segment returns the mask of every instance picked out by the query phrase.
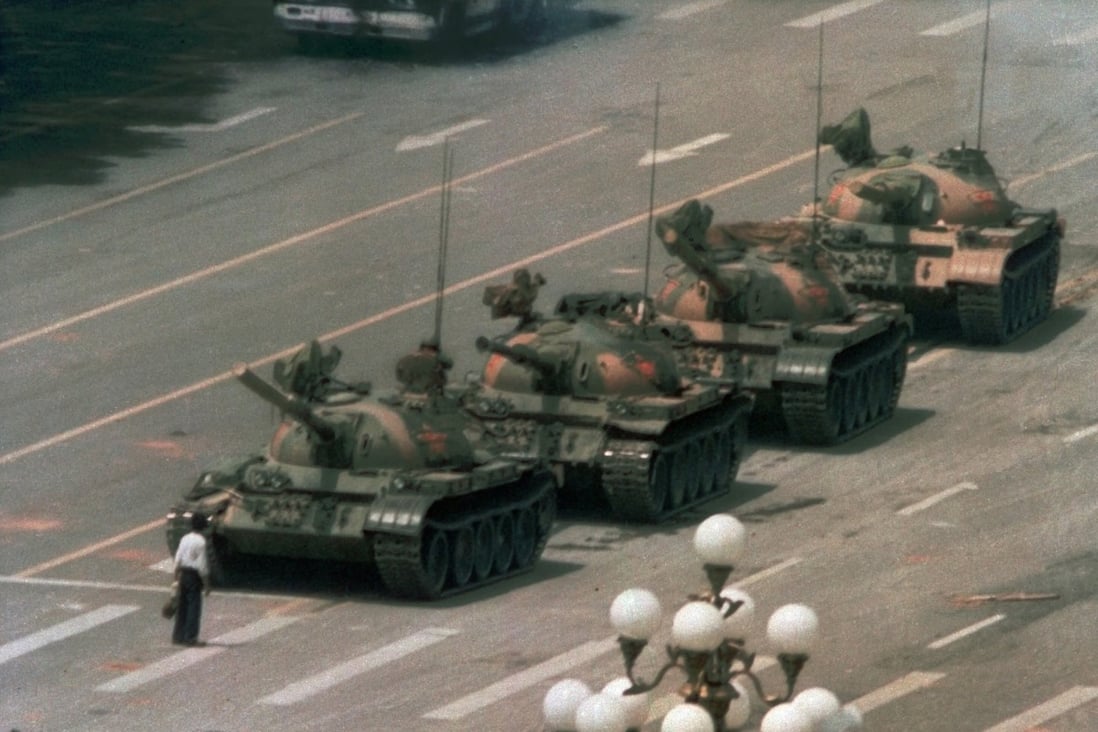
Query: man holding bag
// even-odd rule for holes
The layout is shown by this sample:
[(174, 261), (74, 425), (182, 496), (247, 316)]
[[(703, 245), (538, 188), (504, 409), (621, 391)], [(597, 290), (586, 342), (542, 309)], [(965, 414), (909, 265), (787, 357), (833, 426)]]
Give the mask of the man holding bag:
[(175, 555), (175, 578), (178, 585), (178, 608), (176, 613), (172, 638), (172, 643), (177, 645), (198, 646), (206, 645), (198, 639), (202, 608), (202, 593), (209, 594), (209, 570), (206, 539), (201, 532), (207, 527), (207, 520), (204, 514), (197, 512), (192, 515), (191, 525), (193, 529), (182, 537)]

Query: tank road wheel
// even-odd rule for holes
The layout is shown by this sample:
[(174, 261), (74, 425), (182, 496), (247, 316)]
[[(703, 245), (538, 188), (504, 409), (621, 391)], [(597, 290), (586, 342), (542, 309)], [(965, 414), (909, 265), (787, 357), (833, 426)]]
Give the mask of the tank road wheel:
[(869, 413), (869, 419), (874, 420), (887, 416), (887, 408), (891, 392), (890, 363), (888, 359), (878, 359), (872, 366), (870, 370)]
[(1036, 321), (1044, 320), (1051, 311), (1054, 301), (1054, 297), (1058, 278), (1059, 262), (1059, 242), (1058, 239), (1053, 248), (1041, 267), (1040, 290), (1037, 303)]
[(475, 535), (471, 526), (465, 525), (450, 533), (451, 551), (450, 575), (452, 586), (460, 588), (468, 584), (473, 574), (475, 557)]
[(424, 533), (421, 545), (421, 554), (420, 571), (417, 581), (421, 596), (427, 598), (434, 598), (440, 595), (446, 583), (450, 561), (450, 546), (444, 531), (427, 529)]
[(698, 499), (705, 473), (709, 465), (703, 462), (703, 455), (699, 444), (696, 440), (685, 445), (679, 453), (683, 460), (683, 466), (680, 471), (682, 483), (682, 505), (688, 505), (693, 503)]
[(825, 423), (821, 432), (825, 441), (829, 442), (834, 440), (840, 433), (844, 414), (845, 400), (844, 379), (832, 372), (826, 387), (824, 417)]
[(493, 553), (493, 571), (497, 574), (505, 574), (511, 567), (514, 559), (515, 547), (515, 531), (514, 522), (510, 513), (502, 513), (495, 521), (495, 549)]
[(537, 542), (537, 517), (533, 507), (524, 507), (514, 512), (514, 565), (516, 569), (523, 568), (533, 561)]
[(717, 472), (720, 461), (717, 444), (718, 440), (715, 432), (704, 437), (701, 444), (701, 455), (700, 486), (699, 495), (706, 496), (713, 492), (717, 483)]
[(735, 449), (735, 441), (733, 435), (734, 427), (719, 429), (713, 441), (714, 454), (712, 484), (712, 493), (717, 494), (722, 494), (728, 491), (735, 477), (733, 467), (736, 462)]
[(474, 536), (473, 549), (473, 576), (478, 583), (491, 575), (494, 566), (495, 554), (497, 544), (496, 529), (495, 525), (489, 517), (475, 522), (473, 529)]
[(859, 427), (864, 425), (871, 419), (870, 408), (870, 393), (873, 385), (870, 379), (872, 369), (870, 364), (862, 364), (851, 377), (854, 388), (854, 394), (857, 406), (856, 415), (856, 423)]
[(686, 458), (685, 450), (680, 448), (671, 452), (667, 456), (670, 465), (667, 500), (664, 505), (665, 512), (677, 510), (682, 506), (685, 494), (685, 483), (684, 476), (688, 477), (689, 469)]

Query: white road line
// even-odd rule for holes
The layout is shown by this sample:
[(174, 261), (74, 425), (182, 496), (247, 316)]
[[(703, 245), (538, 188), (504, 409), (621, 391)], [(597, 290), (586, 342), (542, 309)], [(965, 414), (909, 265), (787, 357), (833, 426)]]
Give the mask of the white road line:
[[(17, 585), (69, 587), (93, 589), (158, 593), (166, 595), (169, 589), (167, 585), (143, 585), (125, 584), (83, 580), (40, 578), (30, 578), (17, 575), (13, 576), (6, 576), (0, 575), (0, 584), (13, 584)], [(278, 600), (287, 601), (297, 599), (297, 596), (247, 592), (217, 592), (216, 597), (267, 600)]]
[(726, 133), (714, 133), (693, 141), (665, 150), (648, 151), (638, 162), (638, 166), (651, 166), (654, 162), (658, 164), (677, 160), (695, 155), (697, 150), (724, 140), (731, 136)]
[(1063, 37), (1055, 41), (1053, 45), (1083, 45), (1098, 40), (1098, 25)]
[(231, 156), (135, 189), (119, 195), (6, 233), (0, 234), (0, 242), (127, 201), (136, 197), (217, 169), (279, 147), (302, 138), (358, 118), (363, 116), (364, 112), (355, 112), (333, 120), (318, 124), (301, 131)]
[(686, 3), (678, 7), (665, 11), (657, 16), (657, 20), (680, 20), (716, 7), (726, 4), (728, 0), (697, 0), (699, 1)]
[(1051, 174), (1060, 172), (1070, 167), (1084, 163), (1098, 156), (1098, 152), (1090, 151), (1060, 162), (1043, 170), (1037, 172), (1026, 176), (1022, 176), (1009, 181), (1008, 188), (1012, 193), (1018, 188)]
[(1064, 442), (1068, 444), (1074, 443), (1098, 433), (1098, 425), (1093, 425), (1076, 431), (1064, 438)]
[(897, 511), (898, 515), (908, 516), (926, 509), (956, 494), (966, 491), (978, 490), (978, 486), (974, 483), (965, 481), (914, 504), (908, 506)]
[(426, 713), (423, 718), (437, 720), (457, 720), (549, 678), (563, 674), (573, 668), (618, 649), (617, 636), (586, 643), (540, 664), (515, 674), (445, 706)]
[(926, 36), (941, 37), (952, 35), (965, 30), (971, 27), (984, 24), (986, 16), (986, 10), (979, 10), (965, 15), (922, 31), (920, 35)]
[(932, 642), (926, 647), (934, 650), (939, 649), (998, 622), (1006, 618), (1005, 614), (997, 614)]
[(328, 669), (320, 673), (289, 685), (277, 692), (260, 699), (259, 703), (263, 704), (284, 706), (293, 704), (321, 692), (361, 674), (428, 647), (460, 632), (445, 628), (428, 628), (401, 640)]
[(133, 126), (127, 127), (128, 130), (140, 132), (157, 133), (219, 132), (238, 125), (274, 111), (277, 108), (260, 107), (228, 118), (215, 123), (209, 123), (203, 124), (199, 123), (174, 126), (153, 125)]
[(932, 685), (947, 675), (943, 673), (929, 672), (920, 672), (916, 671), (908, 674), (855, 700), (850, 704), (863, 713), (867, 713), (906, 695)]
[(186, 649), (96, 687), (96, 691), (119, 693), (129, 692), (143, 685), (187, 668), (222, 652), (230, 646), (248, 643), (262, 636), (295, 622), (298, 618), (294, 616), (268, 616), (248, 625), (211, 639), (206, 647)]
[[(673, 211), (691, 198), (705, 200), (755, 181), (813, 157), (816, 150), (806, 150), (779, 162), (689, 196), (627, 218), (598, 230), (546, 249), (538, 253), (503, 265), (447, 287), (442, 294), (447, 296), (512, 273), (517, 268), (526, 267), (601, 239), (617, 232), (648, 221), (649, 217)], [(220, 374), (43, 440), (0, 455), (0, 466), (9, 463), (92, 431), (186, 396), (232, 378), (232, 371), (227, 371)], [(404, 303), (377, 314), (322, 335), (317, 339), (321, 342), (328, 342), (436, 300), (438, 294), (430, 294)], [(381, 209), (398, 205), (403, 200), (390, 202), (258, 251), (234, 261), (254, 258), (321, 232), (337, 228)], [(97, 309), (96, 315), (147, 297), (161, 290), (171, 289), (183, 283), (181, 279)], [(0, 343), (0, 350), (20, 341), (56, 330), (63, 326), (56, 324)], [(253, 368), (293, 355), (300, 346), (296, 345), (283, 351), (251, 362)], [(487, 169), (453, 182), (457, 185), (473, 176), (486, 173)], [(69, 320), (73, 322), (91, 317), (89, 312)], [(438, 191), (436, 187), (412, 196), (407, 199)], [(603, 131), (604, 126), (581, 134), (585, 136)], [(497, 168), (511, 165), (515, 161), (506, 161), (492, 167)], [(195, 273), (183, 279), (199, 279), (202, 273)], [(532, 157), (541, 151), (532, 151), (523, 157)], [(554, 144), (563, 144), (577, 138), (570, 138)], [(222, 270), (228, 263), (216, 266)]]
[(881, 3), (885, 0), (852, 0), (834, 6), (829, 9), (786, 23), (786, 27), (801, 28), (815, 28), (824, 23), (830, 22)]
[(1089, 687), (1077, 686), (1052, 699), (1017, 716), (989, 728), (984, 732), (1024, 732), (1084, 704), (1098, 698), (1098, 687)]
[(448, 138), (470, 129), (489, 123), (489, 120), (481, 119), (473, 119), (436, 132), (420, 136), (409, 136), (402, 139), (395, 148), (397, 152), (402, 152), (440, 145)]
[(744, 587), (776, 574), (801, 562), (803, 558), (797, 557), (792, 557), (776, 565), (760, 571), (741, 580), (732, 582), (733, 586)]
[(36, 650), (50, 644), (80, 633), (138, 610), (140, 606), (130, 605), (108, 605), (32, 634), (20, 639), (9, 642), (0, 647), (0, 664)]
[(113, 537), (98, 542), (76, 551), (26, 569), (16, 574), (15, 577), (26, 577), (47, 570), (64, 563), (87, 556), (100, 550), (124, 541), (153, 529), (164, 526), (164, 519), (160, 518), (121, 533)]

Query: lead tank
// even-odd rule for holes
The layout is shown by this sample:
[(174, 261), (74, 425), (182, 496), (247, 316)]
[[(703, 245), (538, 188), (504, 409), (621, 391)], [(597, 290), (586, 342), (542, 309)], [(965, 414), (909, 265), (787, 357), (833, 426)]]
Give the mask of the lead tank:
[(994, 345), (1008, 342), (1046, 318), (1051, 310), (1058, 273), (1060, 246), (1066, 225), (1053, 208), (1025, 208), (1009, 199), (984, 151), (962, 145), (935, 155), (917, 154), (907, 146), (881, 155), (872, 146), (868, 113), (859, 107), (838, 125), (824, 126), (819, 142), (832, 145), (848, 167), (832, 174), (832, 188), (820, 207), (819, 238), (844, 285), (852, 291), (903, 303), (927, 319), (945, 313), (956, 317), (967, 342)]
[(523, 461), (548, 461), (556, 470), (563, 491), (597, 491), (605, 497), (614, 516), (630, 521), (658, 522), (731, 489), (743, 452), (752, 398), (741, 390), (732, 373), (705, 381), (688, 378), (677, 364), (667, 333), (650, 331), (622, 316), (631, 300), (606, 294), (565, 296), (553, 317), (543, 317), (530, 310), (541, 277), (534, 280), (520, 269), (512, 286), (487, 287), (485, 298), (496, 316), (517, 315), (520, 324), (510, 333), (493, 339), (479, 337), (475, 345), (489, 354), (479, 378), (479, 390), (470, 394), (467, 405), (501, 443), (504, 456)]
[(895, 411), (906, 372), (907, 342), (913, 325), (902, 306), (854, 297), (845, 291), (799, 224), (791, 221), (712, 224), (713, 210), (691, 199), (671, 215), (656, 219), (656, 230), (668, 253), (680, 261), (665, 269), (666, 283), (654, 300), (661, 322), (687, 327), (690, 342), (679, 351), (682, 363), (691, 370), (719, 377), (730, 362), (738, 365), (744, 386), (757, 394), (755, 412), (761, 417), (779, 418), (793, 437), (806, 443), (828, 445), (842, 442), (888, 419)]
[(398, 362), (401, 391), (375, 397), (367, 384), (346, 384), (332, 376), (341, 352), (334, 345), (326, 352), (314, 341), (287, 362), (275, 362), (274, 376), (279, 388), (260, 378), (244, 364), (234, 366), (233, 373), (244, 386), (281, 411), (284, 416), (265, 452), (231, 460), (201, 474), (191, 491), (167, 515), (168, 544), (173, 554), (195, 510), (210, 516), (209, 536), (216, 567), (239, 566), (250, 556), (264, 555), (373, 564), (390, 593), (401, 597), (431, 599), (467, 590), (532, 568), (545, 548), (555, 509), (555, 485), (552, 474), (534, 462), (500, 458), (479, 424), (445, 388), (445, 375), (449, 362), (431, 342)]

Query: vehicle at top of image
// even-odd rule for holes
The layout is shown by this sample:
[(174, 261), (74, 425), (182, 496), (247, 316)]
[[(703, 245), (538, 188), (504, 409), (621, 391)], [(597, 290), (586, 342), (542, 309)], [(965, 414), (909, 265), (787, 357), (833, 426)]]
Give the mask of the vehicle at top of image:
[(913, 324), (901, 305), (867, 300), (847, 293), (797, 222), (742, 222), (713, 225), (713, 209), (691, 199), (671, 215), (656, 218), (656, 232), (670, 255), (679, 261), (665, 268), (666, 282), (653, 301), (661, 323), (677, 323), (689, 332), (688, 344), (679, 349), (680, 359), (689, 370), (719, 377), (730, 362), (736, 366), (744, 387), (755, 392), (757, 422), (782, 422), (793, 438), (806, 443), (826, 445), (842, 442), (885, 421), (894, 413), (906, 374), (907, 344)]
[(948, 314), (957, 320), (968, 343), (995, 345), (1008, 342), (1046, 318), (1051, 310), (1058, 274), (1060, 247), (1066, 224), (1053, 208), (1026, 208), (1009, 199), (984, 151), (962, 145), (937, 154), (917, 154), (907, 146), (882, 154), (872, 146), (868, 113), (860, 107), (838, 124), (823, 127), (818, 142), (831, 145), (848, 167), (831, 174), (832, 189), (819, 206), (820, 219), (805, 226), (816, 226), (835, 271), (849, 290), (904, 303), (922, 319)]
[(546, 544), (555, 511), (555, 484), (553, 475), (535, 462), (499, 458), (481, 427), (444, 386), (449, 361), (432, 341), (397, 362), (400, 391), (374, 396), (368, 384), (347, 384), (332, 376), (342, 354), (334, 345), (325, 352), (315, 340), (289, 360), (274, 363), (275, 387), (239, 363), (233, 373), (242, 384), (284, 415), (265, 452), (226, 461), (203, 474), (167, 517), (168, 547), (174, 552), (195, 511), (208, 515), (213, 564), (220, 569), (243, 569), (249, 557), (268, 556), (373, 564), (388, 591), (401, 598), (432, 599), (466, 590), (528, 570), (537, 562)]
[(530, 307), (543, 280), (519, 269), (512, 285), (488, 286), (484, 299), (495, 317), (517, 316), (518, 324), (510, 333), (494, 338), (478, 337), (477, 348), (489, 354), (479, 378), (479, 388), (467, 396), (467, 405), (501, 443), (504, 456), (525, 461), (548, 461), (560, 475), (561, 491), (604, 496), (614, 517), (637, 522), (658, 522), (731, 489), (742, 457), (752, 400), (732, 375), (705, 380), (689, 378), (678, 366), (666, 333), (640, 328), (624, 314), (638, 301), (615, 293), (563, 296), (552, 317), (535, 314)]
[(417, 42), (456, 42), (463, 38), (497, 29), (522, 35), (534, 32), (545, 22), (550, 8), (557, 0), (274, 0), (273, 11), (277, 22), (286, 31), (296, 36), (303, 46), (310, 46), (326, 36), (388, 39)]

